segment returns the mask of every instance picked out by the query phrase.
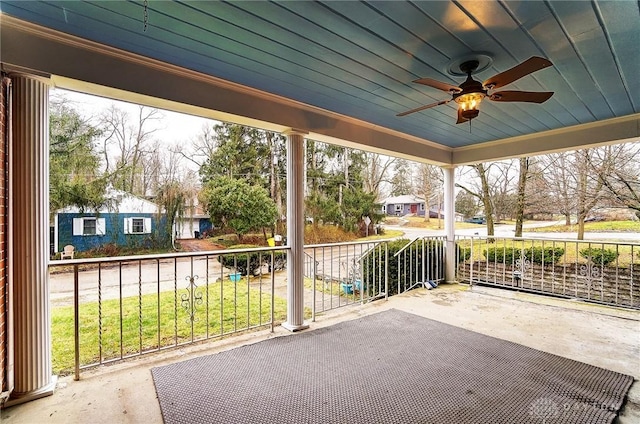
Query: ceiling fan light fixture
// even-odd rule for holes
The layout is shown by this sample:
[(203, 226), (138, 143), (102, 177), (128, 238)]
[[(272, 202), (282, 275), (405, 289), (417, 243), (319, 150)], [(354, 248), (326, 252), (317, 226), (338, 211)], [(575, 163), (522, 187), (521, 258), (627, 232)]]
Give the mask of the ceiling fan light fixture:
[(479, 112), (478, 108), (481, 102), (486, 95), (486, 93), (480, 92), (475, 92), (471, 93), (468, 93), (455, 97), (454, 101), (458, 104), (461, 111), (461, 116), (468, 120), (470, 120), (478, 116)]

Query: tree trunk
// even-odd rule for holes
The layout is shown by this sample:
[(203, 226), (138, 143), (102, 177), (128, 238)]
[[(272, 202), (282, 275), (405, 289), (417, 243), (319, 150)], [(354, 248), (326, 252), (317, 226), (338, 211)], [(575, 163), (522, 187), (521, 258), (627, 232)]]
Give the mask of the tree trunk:
[(519, 172), (518, 188), (516, 204), (516, 212), (515, 237), (522, 237), (523, 227), (524, 214), (525, 202), (525, 191), (526, 187), (527, 177), (529, 166), (529, 158), (525, 157), (524, 158), (520, 158), (519, 163), (520, 167)]
[[(487, 236), (493, 236), (494, 234), (493, 206), (491, 201), (490, 190), (486, 173), (486, 169), (485, 169), (483, 164), (479, 164), (475, 166), (481, 181), (482, 193), (482, 198), (484, 209), (486, 221), (487, 229)], [(493, 242), (493, 239), (489, 239), (488, 241)]]

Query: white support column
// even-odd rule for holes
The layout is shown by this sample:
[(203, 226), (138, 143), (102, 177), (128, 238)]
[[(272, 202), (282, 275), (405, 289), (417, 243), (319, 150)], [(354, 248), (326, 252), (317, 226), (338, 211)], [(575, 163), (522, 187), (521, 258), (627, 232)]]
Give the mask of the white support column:
[(455, 268), (456, 264), (455, 257), (455, 202), (454, 189), (455, 167), (443, 167), (444, 175), (444, 198), (445, 234), (447, 239), (446, 244), (445, 269), (445, 274), (446, 282), (455, 283)]
[(287, 259), (287, 321), (281, 325), (291, 331), (298, 331), (309, 327), (304, 322), (304, 228), (305, 224), (304, 205), (304, 171), (305, 165), (304, 138), (305, 133), (297, 130), (289, 130), (284, 133), (287, 137), (287, 244), (291, 247)]
[(49, 88), (47, 80), (27, 75), (15, 74), (11, 76), (12, 82), (12, 142), (11, 173), (12, 195), (9, 212), (13, 222), (10, 230), (11, 255), (12, 261), (9, 265), (13, 283), (14, 305), (13, 325), (14, 329), (14, 391), (5, 406), (13, 405), (53, 394), (57, 378), (52, 374), (49, 289), (47, 264), (49, 248)]

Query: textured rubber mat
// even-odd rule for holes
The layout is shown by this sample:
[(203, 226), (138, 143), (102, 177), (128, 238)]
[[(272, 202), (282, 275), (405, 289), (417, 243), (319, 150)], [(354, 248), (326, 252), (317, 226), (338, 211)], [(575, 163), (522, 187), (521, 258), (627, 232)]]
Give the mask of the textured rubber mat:
[(269, 340), (212, 355), (151, 369), (165, 423), (323, 423), (460, 423), (612, 423), (633, 381), (632, 377), (589, 365), (396, 310), (391, 310), (324, 328)]

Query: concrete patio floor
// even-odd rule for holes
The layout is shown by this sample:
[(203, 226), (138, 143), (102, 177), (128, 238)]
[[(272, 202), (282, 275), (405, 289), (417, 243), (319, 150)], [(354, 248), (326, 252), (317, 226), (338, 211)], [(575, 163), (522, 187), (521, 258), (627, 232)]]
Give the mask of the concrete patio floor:
[[(369, 304), (352, 306), (321, 315), (308, 331), (389, 309), (394, 308), (597, 366), (634, 376), (635, 380), (619, 421), (624, 424), (640, 423), (640, 343), (640, 311), (620, 309), (492, 288), (443, 285), (434, 290), (420, 289)], [(214, 353), (273, 337), (296, 336), (277, 326), (275, 333), (261, 331), (142, 357), (83, 372), (80, 381), (73, 381), (72, 377), (60, 377), (55, 395), (0, 411), (0, 422), (4, 424), (33, 423), (161, 423), (162, 419), (150, 370), (154, 367)]]

